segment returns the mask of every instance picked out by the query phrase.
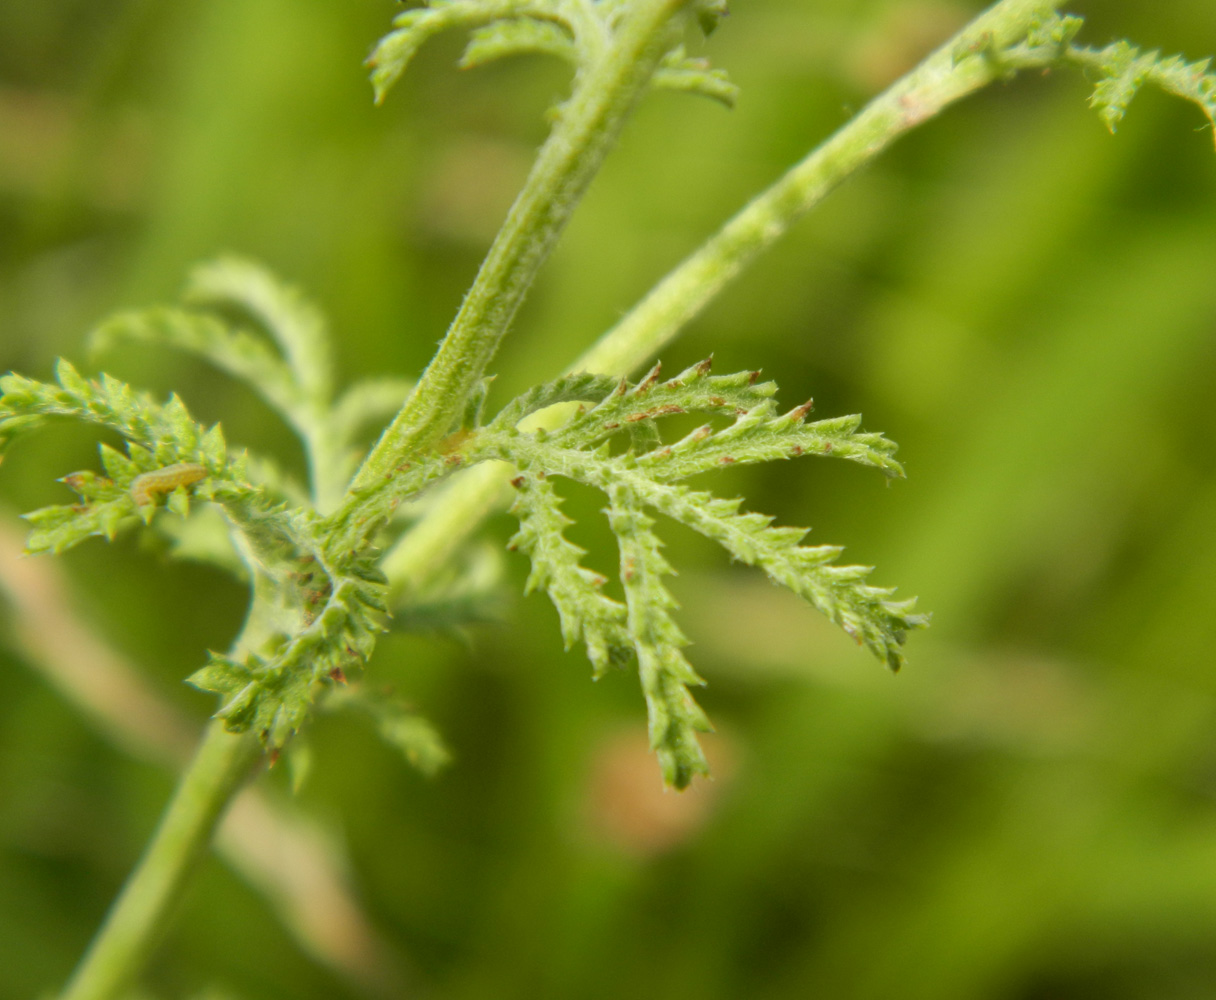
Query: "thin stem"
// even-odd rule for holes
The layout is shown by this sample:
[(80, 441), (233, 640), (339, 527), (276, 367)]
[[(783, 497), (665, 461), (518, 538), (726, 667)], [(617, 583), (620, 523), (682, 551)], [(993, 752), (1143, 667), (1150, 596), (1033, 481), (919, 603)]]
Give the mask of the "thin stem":
[(257, 739), (249, 735), (236, 736), (225, 731), (221, 721), (211, 722), (194, 759), (185, 774), (145, 854), (129, 878), (59, 1000), (112, 1000), (137, 977), (165, 925), (167, 914), (207, 846), (226, 807), (239, 790), (261, 752)]
[(506, 463), (488, 462), (470, 469), (444, 487), (444, 494), (415, 525), (400, 538), (384, 557), (381, 567), (390, 583), (390, 604), (405, 593), (423, 589), (430, 580), (461, 548), (489, 514), (508, 505), (511, 492), (507, 484), (514, 470)]
[(533, 280), (627, 118), (647, 86), (657, 64), (672, 43), (673, 20), (689, 0), (637, 0), (628, 6), (626, 15), (601, 58), (580, 73), (573, 96), (561, 110), (560, 119), (541, 150), (529, 178), (510, 211), (451, 327), (411, 396), (368, 457), (355, 480), (353, 491), (377, 481), (403, 460), (439, 441), (448, 431), (481, 378)]
[[(133, 758), (180, 773), (196, 749), (198, 738), (193, 722), (158, 693), (135, 665), (111, 647), (74, 608), (65, 572), (56, 560), (22, 558), (24, 533), (6, 511), (0, 510), (0, 603), (11, 603), (13, 636), (28, 666), (52, 685), (100, 734)], [(377, 983), (393, 983), (400, 979), (393, 960), (350, 887), (347, 862), (302, 814), (263, 787), (247, 787), (233, 802), (215, 836), (216, 853), (261, 894), (306, 952), (354, 983), (380, 994), (398, 996), (399, 990), (375, 988)]]
[(990, 39), (997, 49), (1025, 35), (1032, 18), (1058, 5), (1040, 0), (1006, 0), (993, 6), (909, 73), (873, 100), (860, 113), (741, 210), (707, 242), (669, 274), (591, 348), (577, 363), (588, 370), (614, 373), (629, 370), (645, 362), (665, 346), (749, 264), (851, 174), (877, 156), (904, 133), (939, 113), (942, 109), (992, 82), (1006, 70), (981, 53), (957, 60), (955, 53), (970, 40)]
[(321, 515), (329, 514), (339, 506), (343, 498), (353, 464), (347, 461), (348, 446), (333, 424), (332, 417), (327, 413), (321, 413), (305, 438), (310, 482), (314, 508)]
[[(840, 183), (910, 129), (997, 78), (1004, 69), (981, 54), (956, 60), (955, 53), (968, 42), (989, 39), (999, 48), (1024, 36), (1034, 18), (1059, 6), (1042, 0), (1002, 0), (969, 24), (919, 66), (873, 100), (860, 113), (735, 215), (704, 245), (669, 274), (567, 370), (625, 375), (653, 358), (742, 271)], [(382, 565), (395, 589), (421, 585), (500, 503), (507, 474), (497, 465), (468, 472), (450, 486), (443, 502), (416, 525), (387, 554)]]

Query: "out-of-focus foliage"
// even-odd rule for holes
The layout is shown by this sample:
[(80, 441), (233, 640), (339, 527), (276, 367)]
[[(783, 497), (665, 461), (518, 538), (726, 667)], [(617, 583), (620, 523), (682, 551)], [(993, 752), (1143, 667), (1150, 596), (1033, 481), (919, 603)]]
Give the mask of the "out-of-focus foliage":
[[(433, 0), (399, 14), (393, 21), (394, 30), (378, 43), (368, 61), (377, 102), (382, 102), (421, 47), (434, 36), (452, 29), (471, 30), (471, 37), (458, 65), (471, 68), (511, 56), (545, 53), (565, 60), (580, 73), (589, 72), (611, 47), (609, 40), (621, 25), (621, 4), (612, 3), (569, 4), (558, 0), (515, 0), (487, 3), (482, 0)], [(668, 51), (652, 81), (655, 87), (699, 93), (733, 107), (738, 91), (723, 71), (711, 69), (706, 60), (689, 58), (683, 44)], [(725, 9), (717, 4), (696, 4), (704, 33), (712, 33)]]
[[(469, 642), (392, 634), (380, 646), (368, 675), (437, 722), (456, 761), (433, 782), (419, 777), (346, 712), (312, 729), (313, 768), (300, 802), (341, 826), (365, 901), (410, 974), (434, 997), (669, 997), (1142, 998), (1211, 996), (1216, 983), (1216, 667), (1216, 428), (1209, 404), (1216, 372), (1216, 171), (1207, 124), (1197, 109), (1145, 91), (1112, 139), (1086, 106), (1087, 81), (1062, 73), (991, 89), (921, 130), (833, 196), (667, 352), (669, 372), (714, 352), (720, 372), (760, 366), (823, 413), (860, 412), (899, 441), (909, 479), (886, 488), (836, 462), (731, 470), (757, 506), (843, 545), (934, 610), (934, 629), (913, 638), (908, 669), (892, 679), (810, 610), (675, 529), (668, 544), (685, 574), (671, 581), (720, 732), (705, 742), (718, 782), (683, 797), (655, 795), (635, 683), (613, 671), (595, 686), (562, 649), (553, 609), (540, 595), (517, 601), (505, 623), (470, 631)], [(175, 297), (181, 273), (224, 250), (260, 258), (314, 294), (334, 321), (343, 376), (415, 375), (448, 322), (544, 131), (540, 114), (565, 92), (568, 70), (548, 60), (516, 59), (459, 73), (460, 40), (436, 39), (378, 111), (360, 65), (391, 9), (377, 0), (14, 1), (0, 9), (0, 366), (48, 379), (56, 354), (80, 356), (86, 330), (110, 311)], [(759, 0), (736, 8), (708, 44), (689, 39), (742, 88), (735, 111), (655, 93), (629, 128), (520, 317), (493, 393), (500, 400), (552, 375), (735, 207), (976, 9), (946, 0)], [(0, 650), (0, 997), (27, 997), (64, 978), (151, 829), (170, 784), (99, 738), (7, 646)], [(89, 619), (142, 664), (167, 697), (202, 718), (212, 703), (179, 681), (240, 626), (245, 594), (219, 574), (122, 542), (79, 546), (66, 557)], [(148, 980), (154, 996), (182, 996), (209, 981), (221, 996), (274, 999), (361, 995), (305, 960), (256, 894), (215, 865), (199, 881)], [(188, 360), (130, 345), (106, 357), (116, 376), (190, 399), (194, 417), (264, 451), (288, 451), (291, 434), (250, 391)], [(1207, 0), (1113, 1), (1082, 12), (1089, 45), (1117, 37), (1194, 59), (1216, 50), (1216, 11)], [(0, 490), (11, 510), (70, 501), (46, 470), (90, 466), (96, 453), (89, 433), (63, 426), (10, 450)], [(571, 539), (593, 553), (609, 551), (607, 531)], [(566, 507), (590, 510), (603, 498), (571, 492)]]

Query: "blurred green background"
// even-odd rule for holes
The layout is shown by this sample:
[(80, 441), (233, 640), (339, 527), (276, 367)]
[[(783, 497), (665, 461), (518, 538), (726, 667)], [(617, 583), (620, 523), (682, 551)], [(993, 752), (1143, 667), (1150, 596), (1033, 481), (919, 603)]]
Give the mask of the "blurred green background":
[[(810, 461), (731, 473), (716, 486), (836, 544), (934, 613), (932, 630), (912, 637), (909, 669), (894, 678), (795, 599), (677, 530), (667, 532), (693, 660), (706, 677), (718, 779), (685, 797), (659, 792), (635, 678), (623, 673), (593, 685), (581, 653), (563, 654), (554, 611), (543, 597), (512, 598), (505, 622), (452, 637), (393, 634), (371, 670), (437, 721), (457, 762), (436, 780), (423, 779), (354, 718), (322, 718), (309, 735), (316, 764), (295, 803), (318, 822), (382, 942), (367, 976), (344, 974), (308, 956), (258, 894), (217, 860), (206, 864), (146, 978), (147, 998), (902, 998), (1026, 1000), (1213, 997), (1216, 984), (1216, 157), (1199, 111), (1151, 92), (1140, 95), (1115, 138), (1086, 110), (1086, 81), (1061, 73), (994, 87), (920, 130), (830, 198), (664, 353), (670, 371), (714, 352), (718, 372), (762, 366), (791, 405), (814, 395), (820, 416), (857, 411), (900, 443), (910, 478), (889, 487), (864, 468)], [(361, 62), (394, 11), (384, 0), (9, 0), (0, 7), (0, 366), (47, 378), (58, 353), (86, 362), (84, 333), (110, 310), (173, 300), (190, 264), (228, 250), (254, 256), (309, 291), (332, 318), (343, 376), (416, 373), (441, 335), (545, 132), (544, 111), (565, 92), (567, 70), (540, 59), (458, 73), (459, 38), (432, 43), (383, 108), (373, 109)], [(524, 309), (501, 360), (497, 400), (558, 371), (726, 216), (979, 7), (940, 0), (759, 0), (739, 4), (705, 51), (743, 87), (737, 110), (667, 93), (652, 96), (627, 131)], [(0, 998), (30, 998), (63, 982), (148, 835), (172, 787), (171, 774), (125, 754), (56, 693), (25, 646), (0, 641)], [(180, 681), (239, 628), (245, 594), (213, 569), (173, 564), (133, 537), (66, 556), (73, 611), (136, 664), (162, 697), (201, 723), (211, 704)], [(165, 393), (176, 388), (202, 419), (222, 419), (229, 438), (301, 463), (291, 439), (247, 390), (177, 354), (134, 350), (105, 357), (107, 370)], [(1094, 44), (1120, 36), (1194, 58), (1216, 51), (1216, 7), (1208, 0), (1077, 2)], [(58, 425), (13, 451), (0, 476), (5, 528), (18, 511), (68, 498), (54, 478), (96, 463), (94, 433)], [(574, 535), (610, 564), (609, 534), (596, 524)], [(21, 621), (0, 601), (0, 636), (13, 638)], [(508, 558), (514, 594), (525, 576), (521, 558)], [(498, 545), (512, 529), (501, 517), (487, 527)]]

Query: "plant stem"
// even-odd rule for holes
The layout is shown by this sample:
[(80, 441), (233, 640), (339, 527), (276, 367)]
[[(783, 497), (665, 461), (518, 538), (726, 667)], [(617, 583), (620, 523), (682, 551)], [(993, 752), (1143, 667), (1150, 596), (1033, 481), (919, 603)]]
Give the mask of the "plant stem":
[(536, 275), (627, 118), (645, 90), (657, 64), (673, 42), (674, 19), (689, 0), (634, 0), (601, 58), (580, 72), (572, 98), (561, 108), (559, 121), (552, 131), (449, 330), (414, 391), (368, 457), (352, 485), (354, 491), (376, 481), (402, 461), (443, 438), (481, 378)]
[(507, 484), (514, 472), (508, 464), (494, 461), (479, 465), (464, 472), (449, 485), (445, 484), (443, 496), (386, 554), (380, 565), (390, 584), (390, 606), (405, 593), (422, 590), (430, 580), (460, 549), (488, 515), (497, 509), (504, 509), (509, 505), (511, 492)]
[(916, 68), (878, 96), (855, 117), (735, 215), (710, 240), (672, 271), (582, 357), (578, 364), (589, 371), (613, 373), (627, 371), (643, 363), (674, 338), (731, 280), (844, 180), (883, 151), (901, 135), (939, 113), (945, 107), (987, 85), (1002, 74), (1003, 68), (981, 54), (956, 60), (955, 52), (969, 41), (990, 37), (998, 49), (1025, 35), (1032, 18), (1059, 5), (1041, 0), (1003, 0), (978, 17)]
[(195, 757), (185, 774), (148, 848), (122, 890), (59, 1000), (111, 1000), (122, 992), (139, 973), (166, 923), (166, 916), (207, 845), (223, 813), (262, 752), (256, 738), (247, 734), (238, 736), (226, 732), (221, 721), (211, 721)]
[[(1033, 18), (1060, 5), (1042, 0), (1002, 0), (970, 23), (920, 65), (874, 99), (861, 112), (728, 221), (712, 238), (668, 275), (567, 370), (625, 375), (654, 357), (747, 266), (838, 185), (910, 129), (999, 77), (1003, 69), (980, 54), (955, 61), (955, 52), (969, 41), (990, 37), (997, 46), (1008, 45), (1026, 34)], [(446, 499), (401, 538), (382, 563), (394, 589), (421, 585), (500, 503), (506, 476), (497, 464), (467, 472), (449, 488)]]

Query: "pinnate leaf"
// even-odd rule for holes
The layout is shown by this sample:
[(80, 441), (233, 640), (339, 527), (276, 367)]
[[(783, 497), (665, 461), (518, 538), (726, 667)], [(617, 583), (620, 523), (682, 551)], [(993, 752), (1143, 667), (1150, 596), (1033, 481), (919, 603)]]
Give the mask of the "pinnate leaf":
[[(421, 48), (430, 39), (448, 29), (468, 29), (471, 38), (459, 63), (464, 68), (479, 66), (513, 55), (540, 54), (555, 56), (584, 71), (604, 57), (619, 19), (620, 5), (616, 0), (430, 0), (422, 6), (406, 11), (393, 20), (394, 29), (379, 42), (368, 60), (376, 103), (381, 103)], [(711, 68), (706, 60), (689, 58), (681, 45), (670, 51), (651, 79), (652, 86), (701, 94), (731, 107), (738, 91), (723, 71)], [(696, 6), (697, 16), (707, 35), (726, 11), (720, 0), (702, 0)]]
[[(859, 416), (805, 423), (809, 403), (779, 415), (773, 397), (777, 388), (751, 371), (715, 377), (705, 361), (664, 382), (658, 365), (637, 384), (617, 380), (600, 400), (587, 399), (597, 385), (572, 377), (539, 389), (509, 405), (466, 443), (464, 457), (471, 462), (492, 458), (512, 462), (521, 473), (512, 481), (518, 492), (513, 510), (522, 525), (511, 545), (532, 559), (528, 589), (544, 588), (557, 608), (567, 646), (583, 639), (597, 675), (629, 649), (636, 658), (650, 718), (651, 739), (667, 783), (681, 788), (707, 768), (696, 737), (709, 723), (687, 689), (702, 682), (681, 652), (687, 641), (672, 618), (677, 606), (662, 581), (671, 572), (648, 510), (662, 513), (722, 545), (734, 559), (762, 568), (772, 580), (802, 596), (893, 670), (899, 670), (908, 633), (927, 624), (927, 617), (913, 613), (913, 601), (894, 601), (892, 591), (866, 584), (869, 567), (838, 565), (839, 547), (801, 545), (806, 529), (775, 526), (769, 516), (741, 511), (741, 501), (687, 488), (679, 480), (729, 465), (811, 455), (845, 458), (901, 477), (893, 444), (881, 435), (861, 431)], [(580, 564), (584, 552), (563, 536), (568, 523), (551, 480), (558, 475), (602, 491), (609, 498), (608, 518), (620, 551), (620, 582), (626, 598), (624, 607), (602, 593), (603, 579)], [(555, 432), (522, 430), (521, 416), (552, 401), (580, 400), (579, 412)], [(720, 425), (706, 424), (669, 445), (663, 443), (658, 427), (666, 417), (705, 412)], [(613, 454), (611, 438), (630, 434), (631, 449)], [(655, 437), (643, 448), (634, 430), (649, 427)]]

